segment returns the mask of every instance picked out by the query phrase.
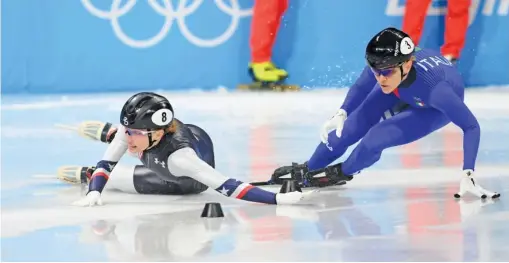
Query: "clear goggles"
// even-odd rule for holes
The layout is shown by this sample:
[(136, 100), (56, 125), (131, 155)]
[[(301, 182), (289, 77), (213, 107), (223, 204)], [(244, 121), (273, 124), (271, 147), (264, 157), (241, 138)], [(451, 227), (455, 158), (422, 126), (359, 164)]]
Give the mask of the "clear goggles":
[(126, 128), (126, 134), (129, 136), (144, 136), (153, 133), (157, 131), (145, 131), (133, 129)]

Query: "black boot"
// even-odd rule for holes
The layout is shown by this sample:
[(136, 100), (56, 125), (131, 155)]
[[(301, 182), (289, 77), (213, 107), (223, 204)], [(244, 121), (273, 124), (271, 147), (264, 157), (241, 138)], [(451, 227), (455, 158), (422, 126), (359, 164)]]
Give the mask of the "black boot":
[(88, 139), (100, 141), (106, 143), (111, 143), (115, 136), (118, 129), (115, 127), (113, 127), (113, 124), (108, 122), (92, 121), (84, 121), (78, 126), (77, 131), (79, 134), (81, 136)]
[(96, 167), (92, 166), (88, 167), (78, 166), (63, 166), (58, 168), (57, 174), (57, 178), (67, 183), (74, 184), (85, 184), (89, 182), (92, 175), (96, 168)]
[(313, 187), (323, 187), (335, 185), (341, 185), (353, 179), (353, 176), (344, 174), (341, 168), (342, 164), (340, 163), (335, 165), (329, 166), (325, 168), (311, 171), (307, 172), (304, 176), (304, 180), (302, 182), (304, 186)]
[(83, 167), (80, 172), (81, 182), (83, 184), (87, 184), (90, 180), (96, 168), (97, 167), (92, 166), (90, 167)]
[(100, 139), (101, 142), (110, 143), (111, 143), (115, 136), (118, 130), (117, 128), (112, 128), (112, 124), (108, 122), (107, 122), (105, 126), (103, 128), (101, 132)]
[(286, 180), (295, 180), (299, 182), (302, 182), (305, 174), (308, 172), (307, 162), (302, 164), (294, 163), (293, 162), (291, 166), (284, 166), (276, 169), (273, 174), (272, 173), (271, 180), (268, 182), (271, 184), (282, 184)]

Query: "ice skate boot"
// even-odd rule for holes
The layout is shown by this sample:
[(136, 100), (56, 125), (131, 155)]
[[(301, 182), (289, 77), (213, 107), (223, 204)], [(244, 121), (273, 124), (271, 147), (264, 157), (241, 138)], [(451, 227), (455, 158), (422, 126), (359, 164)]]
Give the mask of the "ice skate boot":
[(57, 174), (57, 178), (62, 181), (69, 184), (86, 184), (89, 182), (92, 175), (96, 168), (92, 166), (91, 167), (75, 166), (63, 166), (58, 169)]
[(87, 139), (109, 143), (113, 140), (117, 131), (117, 127), (113, 127), (112, 123), (107, 122), (93, 121), (83, 121), (77, 128), (65, 125), (58, 125), (58, 127), (78, 132), (79, 135)]
[(284, 166), (275, 170), (268, 184), (281, 184), (285, 180), (294, 180), (298, 181), (301, 187), (323, 187), (335, 185), (342, 185), (354, 178), (348, 175), (343, 174), (341, 168), (341, 164), (334, 165), (321, 169), (310, 171), (306, 163), (302, 164), (292, 163), (292, 166)]
[(337, 164), (329, 166), (322, 169), (315, 170), (307, 172), (304, 176), (303, 185), (307, 186), (316, 187), (325, 187), (335, 185), (342, 185), (347, 183), (345, 182), (352, 180), (353, 176), (344, 174), (341, 169), (342, 163)]

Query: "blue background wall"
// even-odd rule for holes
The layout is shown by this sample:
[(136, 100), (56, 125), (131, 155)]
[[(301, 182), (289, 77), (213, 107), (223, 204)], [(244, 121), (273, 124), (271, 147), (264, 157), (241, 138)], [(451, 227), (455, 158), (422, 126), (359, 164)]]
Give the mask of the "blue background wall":
[[(214, 89), (221, 85), (230, 88), (249, 80), (246, 69), (249, 59), (250, 9), (254, 0), (180, 0), (2, 0), (2, 93), (38, 93), (119, 91), (149, 89), (187, 89), (191, 88)], [(385, 26), (401, 26), (404, 0), (290, 0), (290, 6), (283, 20), (274, 52), (274, 62), (290, 70), (290, 82), (314, 88), (348, 86), (355, 80), (364, 64), (363, 51), (366, 43), (372, 35)], [(468, 32), (467, 41), (459, 67), (468, 86), (509, 85), (509, 0), (473, 0), (471, 25)], [(434, 1), (426, 23), (421, 46), (439, 48), (443, 41), (444, 12), (445, 1)]]

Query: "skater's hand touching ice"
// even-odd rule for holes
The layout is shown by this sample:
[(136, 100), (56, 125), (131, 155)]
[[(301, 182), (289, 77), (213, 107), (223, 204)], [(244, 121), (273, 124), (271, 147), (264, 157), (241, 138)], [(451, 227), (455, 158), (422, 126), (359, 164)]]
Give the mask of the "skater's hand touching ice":
[(101, 198), (101, 193), (98, 191), (91, 191), (83, 198), (73, 203), (73, 205), (78, 206), (94, 206), (99, 205), (99, 206), (103, 205)]
[(276, 201), (277, 205), (286, 205), (301, 204), (306, 204), (308, 203), (319, 194), (319, 190), (313, 190), (311, 191), (301, 192), (297, 191), (285, 193), (277, 193), (276, 196)]
[(455, 198), (460, 198), (464, 196), (464, 194), (468, 192), (478, 197), (483, 199), (488, 198), (499, 198), (500, 194), (498, 193), (489, 191), (480, 186), (474, 176), (474, 171), (472, 170), (464, 170), (463, 172), (463, 176), (460, 182), (460, 188), (459, 192), (454, 195)]

